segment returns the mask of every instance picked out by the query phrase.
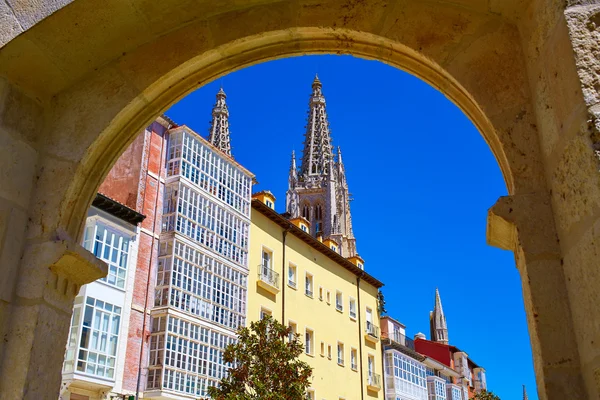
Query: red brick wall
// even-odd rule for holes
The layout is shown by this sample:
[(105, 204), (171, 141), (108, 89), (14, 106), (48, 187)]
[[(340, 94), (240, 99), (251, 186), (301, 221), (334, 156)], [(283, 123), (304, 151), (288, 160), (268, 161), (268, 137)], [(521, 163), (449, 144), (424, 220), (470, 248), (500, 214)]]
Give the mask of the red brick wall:
[(145, 330), (143, 328), (143, 312), (145, 305), (148, 311), (153, 306), (158, 250), (158, 239), (152, 237), (151, 233), (160, 234), (163, 201), (164, 185), (157, 177), (165, 177), (164, 164), (166, 153), (166, 129), (155, 121), (144, 134), (143, 153), (141, 168), (141, 176), (138, 181), (139, 185), (138, 194), (138, 211), (147, 216), (140, 226), (145, 230), (140, 231), (137, 265), (134, 281), (134, 287), (127, 348), (125, 369), (123, 379), (123, 386), (125, 390), (136, 391), (138, 370), (140, 359), (140, 346), (143, 346), (141, 369), (140, 391), (144, 390), (146, 385), (148, 340), (150, 331), (150, 317), (146, 313)]
[(144, 156), (144, 134), (139, 134), (116, 162), (111, 170), (99, 188), (98, 191), (119, 202), (139, 212), (137, 205), (139, 193), (139, 182), (142, 164), (142, 160)]
[(158, 248), (158, 240), (149, 233), (160, 234), (164, 185), (157, 177), (165, 177), (164, 162), (166, 155), (166, 145), (167, 129), (157, 122), (153, 122), (146, 130), (142, 131), (126, 150), (113, 167), (100, 187), (100, 192), (147, 216), (140, 226), (145, 230), (141, 230), (138, 239), (138, 252), (128, 332), (120, 337), (127, 337), (127, 342), (123, 380), (123, 390), (133, 393), (136, 389), (140, 357), (140, 348), (143, 344), (140, 392), (146, 387), (148, 338), (150, 330), (150, 317), (146, 314), (146, 330), (143, 329), (144, 311), (146, 304), (148, 310), (153, 306)]

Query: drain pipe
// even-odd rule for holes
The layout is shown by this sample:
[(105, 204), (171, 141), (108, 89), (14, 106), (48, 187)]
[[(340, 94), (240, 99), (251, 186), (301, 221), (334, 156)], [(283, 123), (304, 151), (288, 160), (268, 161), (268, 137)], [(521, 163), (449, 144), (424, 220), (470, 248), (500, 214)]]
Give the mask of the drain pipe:
[(285, 285), (286, 287), (285, 280), (286, 260), (285, 256), (286, 252), (286, 237), (289, 230), (289, 227), (283, 230), (282, 235), (282, 273), (281, 277), (282, 277), (281, 283), (282, 287), (281, 289), (282, 299), (282, 319), (281, 323), (286, 327), (285, 320)]
[[(144, 343), (146, 332), (146, 319), (148, 311), (148, 304), (149, 290), (151, 281), (152, 263), (155, 244), (155, 237), (157, 218), (158, 201), (160, 196), (160, 179), (162, 175), (163, 165), (163, 154), (166, 143), (165, 137), (171, 125), (169, 123), (169, 127), (163, 134), (163, 142), (161, 146), (159, 167), (157, 183), (157, 192), (154, 207), (154, 217), (151, 241), (150, 255), (148, 265), (148, 270), (145, 301), (143, 314), (142, 331), (140, 345), (139, 358), (136, 387), (135, 400), (139, 400), (139, 394), (141, 379), (142, 360)], [(150, 155), (150, 145), (146, 170), (146, 174), (148, 174)], [(147, 191), (145, 189), (144, 194), (144, 204)], [(151, 140), (152, 131), (150, 133), (150, 138)]]
[(361, 392), (361, 399), (365, 400), (364, 399), (364, 390), (363, 361), (362, 338), (361, 306), (360, 299), (360, 281), (364, 274), (362, 271), (361, 275), (357, 276), (357, 303), (358, 325), (359, 347), (360, 370)]

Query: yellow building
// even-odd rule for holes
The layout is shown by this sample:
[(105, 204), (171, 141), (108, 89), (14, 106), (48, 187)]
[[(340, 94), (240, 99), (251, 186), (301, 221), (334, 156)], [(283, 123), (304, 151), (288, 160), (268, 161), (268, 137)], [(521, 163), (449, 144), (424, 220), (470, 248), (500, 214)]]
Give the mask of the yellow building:
[(269, 191), (253, 195), (251, 215), (251, 228), (249, 249), (248, 308), (248, 323), (260, 319), (262, 315), (269, 314), (279, 321), (291, 326), (298, 333), (305, 346), (305, 353), (300, 357), (314, 368), (309, 398), (330, 400), (383, 399), (381, 345), (378, 324), (377, 297), (378, 289), (384, 285), (361, 269), (363, 261), (357, 256), (347, 259), (339, 254), (340, 246), (333, 240), (322, 241), (310, 235), (310, 223), (304, 218), (288, 219), (274, 211), (275, 198)]

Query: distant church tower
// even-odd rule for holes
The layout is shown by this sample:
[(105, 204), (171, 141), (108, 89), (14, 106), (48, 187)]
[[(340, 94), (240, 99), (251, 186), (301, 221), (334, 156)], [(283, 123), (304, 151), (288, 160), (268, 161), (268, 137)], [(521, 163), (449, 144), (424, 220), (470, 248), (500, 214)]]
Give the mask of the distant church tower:
[(436, 287), (434, 310), (430, 312), (430, 333), (432, 341), (439, 342), (445, 344), (449, 344), (448, 335), (448, 331), (447, 327), (446, 320), (443, 310), (441, 300), (438, 289)]
[(350, 211), (350, 199), (341, 152), (338, 146), (336, 157), (333, 152), (332, 140), (330, 134), (321, 82), (316, 75), (312, 85), (312, 93), (309, 100), (309, 107), (303, 152), (300, 168), (296, 166), (295, 155), (292, 151), (292, 159), (289, 173), (288, 190), (286, 194), (286, 211), (294, 218), (302, 216), (311, 223), (311, 234), (316, 237), (322, 235), (323, 239), (330, 238), (337, 242), (340, 248), (340, 254), (347, 258), (357, 255), (356, 248), (356, 240), (353, 233)]
[(525, 385), (523, 385), (523, 400), (528, 400), (528, 397)]
[(229, 122), (228, 118), (229, 116), (228, 108), (225, 100), (227, 96), (221, 87), (216, 96), (216, 102), (212, 111), (212, 117), (208, 140), (211, 144), (232, 158), (230, 141)]

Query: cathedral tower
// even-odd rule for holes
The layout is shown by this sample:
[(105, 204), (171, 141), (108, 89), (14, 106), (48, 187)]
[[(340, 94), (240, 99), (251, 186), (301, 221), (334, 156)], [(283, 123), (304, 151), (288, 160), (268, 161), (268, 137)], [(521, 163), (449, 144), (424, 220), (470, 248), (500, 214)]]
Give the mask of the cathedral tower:
[(232, 158), (230, 141), (229, 120), (228, 121), (229, 115), (228, 108), (225, 100), (227, 96), (221, 87), (216, 96), (216, 102), (212, 111), (212, 117), (208, 140), (211, 144)]
[(338, 243), (340, 254), (344, 257), (349, 258), (357, 255), (355, 239), (353, 234), (350, 210), (350, 201), (344, 166), (340, 149), (334, 154), (325, 105), (325, 98), (322, 92), (322, 84), (316, 75), (312, 85), (312, 93), (309, 99), (308, 119), (306, 129), (303, 152), (300, 167), (296, 167), (296, 158), (293, 152), (289, 174), (289, 183), (286, 198), (286, 211), (294, 218), (302, 216), (311, 223), (310, 233), (314, 236), (321, 236), (325, 239), (331, 239)]
[(448, 331), (447, 327), (446, 320), (443, 310), (441, 300), (438, 289), (436, 287), (435, 301), (434, 310), (430, 314), (430, 333), (432, 341), (439, 342), (444, 344), (448, 344)]

